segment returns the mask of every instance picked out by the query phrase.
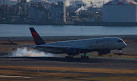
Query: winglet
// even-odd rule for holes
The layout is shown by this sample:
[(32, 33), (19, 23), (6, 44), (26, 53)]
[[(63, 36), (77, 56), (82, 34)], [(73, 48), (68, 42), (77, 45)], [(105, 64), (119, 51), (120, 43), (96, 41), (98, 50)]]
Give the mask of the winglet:
[(35, 44), (38, 45), (45, 44), (44, 40), (43, 40), (35, 30), (33, 27), (30, 27), (30, 30), (34, 40)]

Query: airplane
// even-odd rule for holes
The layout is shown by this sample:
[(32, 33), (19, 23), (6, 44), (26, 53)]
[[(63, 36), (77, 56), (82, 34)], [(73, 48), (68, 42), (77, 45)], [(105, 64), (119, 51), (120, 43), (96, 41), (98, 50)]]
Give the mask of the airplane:
[(128, 45), (120, 38), (118, 37), (106, 37), (98, 38), (82, 39), (76, 40), (60, 41), (48, 43), (45, 43), (44, 41), (32, 26), (30, 29), (30, 30), (34, 41), (36, 45), (33, 45), (34, 49), (35, 49), (46, 52), (57, 54), (66, 54), (68, 55), (64, 58), (70, 59), (77, 55), (82, 54), (81, 57), (83, 59), (87, 59), (89, 58), (86, 54), (89, 52), (97, 51), (99, 55), (108, 54), (109, 54), (111, 50), (115, 50), (115, 49), (120, 51)]

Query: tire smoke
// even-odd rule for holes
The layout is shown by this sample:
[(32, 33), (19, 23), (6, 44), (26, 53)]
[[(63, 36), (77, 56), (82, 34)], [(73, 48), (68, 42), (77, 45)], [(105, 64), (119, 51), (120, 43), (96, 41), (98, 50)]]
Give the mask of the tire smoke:
[(32, 49), (27, 49), (27, 47), (23, 47), (25, 48), (18, 48), (10, 54), (9, 53), (9, 57), (56, 57), (56, 55), (51, 53), (47, 53), (40, 51), (39, 51)]

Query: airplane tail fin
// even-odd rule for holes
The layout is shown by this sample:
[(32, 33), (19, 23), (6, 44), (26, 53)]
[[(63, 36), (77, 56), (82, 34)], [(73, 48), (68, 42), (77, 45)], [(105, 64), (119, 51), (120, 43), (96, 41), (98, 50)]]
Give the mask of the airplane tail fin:
[(43, 40), (35, 30), (35, 29), (31, 27), (30, 30), (34, 40), (35, 44), (38, 45), (45, 44), (44, 40)]

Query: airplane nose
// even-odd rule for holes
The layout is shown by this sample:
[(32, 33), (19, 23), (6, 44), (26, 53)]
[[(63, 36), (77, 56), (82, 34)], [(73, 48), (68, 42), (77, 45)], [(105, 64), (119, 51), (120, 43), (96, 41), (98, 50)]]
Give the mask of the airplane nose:
[(124, 47), (127, 47), (127, 45), (124, 41)]

